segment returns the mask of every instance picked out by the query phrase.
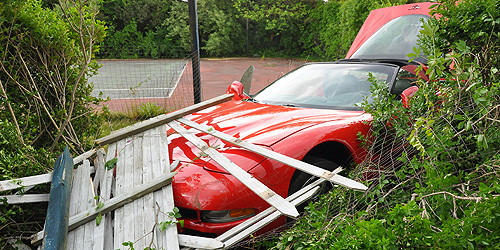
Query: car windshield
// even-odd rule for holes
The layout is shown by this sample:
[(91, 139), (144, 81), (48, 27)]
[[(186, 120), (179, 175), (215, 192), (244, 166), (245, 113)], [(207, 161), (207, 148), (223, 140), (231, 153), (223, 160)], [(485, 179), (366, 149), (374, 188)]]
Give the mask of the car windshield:
[[(422, 15), (406, 15), (393, 19), (378, 30), (350, 57), (353, 58), (376, 58), (409, 59), (406, 55), (413, 52), (413, 46), (418, 47), (417, 42), (418, 37), (417, 36), (422, 28), (422, 20), (427, 20), (430, 16)], [(421, 57), (416, 59), (423, 63), (427, 63), (425, 58), (422, 54)]]
[(370, 91), (371, 82), (368, 80), (370, 72), (377, 80), (388, 84), (393, 78), (399, 67), (393, 65), (385, 64), (341, 63), (318, 63), (316, 64), (307, 64), (285, 75), (255, 95), (253, 99), (258, 102), (271, 104), (312, 108), (359, 110), (359, 105), (366, 98), (371, 102)]

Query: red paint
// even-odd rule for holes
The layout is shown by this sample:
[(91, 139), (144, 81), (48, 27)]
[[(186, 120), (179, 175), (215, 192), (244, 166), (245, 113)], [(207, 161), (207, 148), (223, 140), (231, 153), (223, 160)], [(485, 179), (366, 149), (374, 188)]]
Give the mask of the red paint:
[(355, 51), (372, 35), (380, 28), (385, 24), (390, 21), (398, 17), (416, 14), (429, 15), (429, 10), (430, 6), (437, 3), (423, 2), (425, 3), (416, 3), (396, 6), (373, 10), (369, 15), (358, 33), (349, 50), (345, 58), (350, 58)]

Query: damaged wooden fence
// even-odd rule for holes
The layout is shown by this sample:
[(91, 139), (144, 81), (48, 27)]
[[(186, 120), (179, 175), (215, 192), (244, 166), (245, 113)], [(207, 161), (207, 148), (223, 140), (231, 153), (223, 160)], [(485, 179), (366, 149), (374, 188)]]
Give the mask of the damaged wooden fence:
[[(357, 190), (367, 190), (364, 185), (339, 175), (340, 167), (332, 172), (317, 167), (257, 146), (217, 131), (210, 127), (193, 122), (183, 117), (189, 114), (231, 99), (233, 94), (227, 94), (168, 114), (162, 115), (117, 131), (96, 141), (102, 146), (108, 145), (106, 156), (102, 149), (97, 150), (94, 175), (89, 161), (83, 161), (74, 174), (70, 206), (67, 249), (114, 249), (123, 248), (123, 243), (132, 242), (136, 250), (148, 247), (159, 249), (178, 249), (182, 246), (187, 248), (210, 249), (218, 249), (230, 247), (239, 242), (282, 215), (297, 217), (299, 212), (294, 207), (313, 196), (321, 182), (328, 181)], [(170, 184), (175, 173), (170, 173), (171, 169), (175, 169), (175, 163), (171, 167), (168, 153), (167, 128), (165, 123), (196, 146), (272, 206), (214, 239), (191, 236), (177, 233), (172, 187)], [(286, 199), (280, 196), (232, 162), (223, 155), (190, 132), (182, 124), (211, 135), (235, 145), (321, 178)], [(33, 242), (39, 244), (43, 237), (43, 232), (39, 232)], [(169, 225), (160, 229), (160, 225)]]

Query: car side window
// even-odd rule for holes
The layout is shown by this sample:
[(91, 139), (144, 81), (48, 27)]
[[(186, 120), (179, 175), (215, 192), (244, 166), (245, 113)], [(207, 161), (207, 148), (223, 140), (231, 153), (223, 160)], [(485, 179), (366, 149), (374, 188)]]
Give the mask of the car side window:
[(408, 88), (416, 85), (416, 80), (417, 82), (418, 77), (411, 73), (403, 69), (400, 69), (396, 77), (395, 82), (391, 90), (391, 94), (395, 94), (396, 95), (396, 99), (400, 99), (400, 96), (403, 91)]

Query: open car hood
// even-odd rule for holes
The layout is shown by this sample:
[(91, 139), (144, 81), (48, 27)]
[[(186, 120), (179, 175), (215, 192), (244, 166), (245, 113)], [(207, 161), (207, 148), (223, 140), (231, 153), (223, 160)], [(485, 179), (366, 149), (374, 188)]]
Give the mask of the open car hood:
[[(422, 3), (415, 3), (384, 8), (378, 9), (371, 11), (369, 15), (366, 19), (363, 25), (359, 31), (348, 52), (345, 59), (351, 58), (355, 58), (353, 55), (360, 47), (365, 46), (365, 42), (385, 25), (395, 19), (403, 16), (414, 15), (429, 16), (429, 11), (431, 6), (437, 3), (424, 2)], [(384, 45), (387, 47), (391, 41), (383, 41)], [(409, 59), (406, 57), (401, 57), (397, 58), (390, 56), (393, 59)], [(380, 59), (380, 55), (376, 58)], [(390, 48), (391, 50), (394, 48)], [(360, 58), (362, 57), (355, 57)]]
[[(347, 118), (361, 115), (364, 111), (346, 111), (296, 108), (271, 105), (240, 101), (229, 101), (198, 112), (186, 117), (198, 123), (210, 126), (219, 131), (257, 145), (268, 147), (292, 134), (309, 127), (326, 122), (344, 119), (348, 122)], [(211, 158), (199, 159), (201, 151), (173, 130), (169, 130), (169, 149), (172, 160), (197, 163), (203, 165)], [(235, 147), (210, 135), (204, 134), (192, 128), (187, 128), (192, 132), (213, 147), (222, 152)]]

